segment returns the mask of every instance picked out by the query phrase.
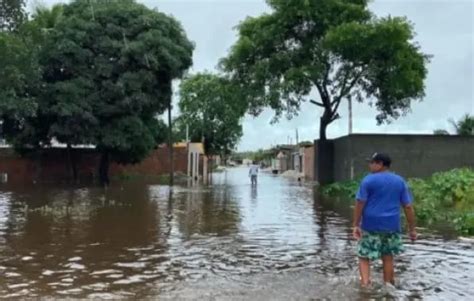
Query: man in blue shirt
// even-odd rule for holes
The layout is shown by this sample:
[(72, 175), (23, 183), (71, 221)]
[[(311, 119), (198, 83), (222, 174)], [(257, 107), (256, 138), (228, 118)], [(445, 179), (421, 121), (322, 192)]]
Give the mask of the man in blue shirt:
[(400, 212), (403, 207), (407, 219), (410, 239), (415, 240), (417, 235), (415, 228), (415, 217), (412, 205), (412, 197), (409, 191), (407, 184), (403, 178), (389, 171), (391, 163), (391, 159), (387, 154), (375, 153), (369, 160), (369, 167), (371, 174), (365, 177), (361, 183), (356, 198), (356, 205), (354, 211), (353, 237), (358, 240), (357, 253), (359, 260), (360, 275), (362, 286), (368, 286), (370, 282), (370, 261), (382, 258), (384, 282), (394, 284), (394, 277), (393, 256), (403, 251), (401, 237)]

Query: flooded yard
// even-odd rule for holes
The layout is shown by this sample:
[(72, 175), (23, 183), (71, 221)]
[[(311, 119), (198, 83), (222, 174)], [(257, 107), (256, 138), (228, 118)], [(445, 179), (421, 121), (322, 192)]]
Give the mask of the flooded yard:
[(51, 298), (146, 299), (251, 300), (308, 300), (315, 299), (348, 300), (370, 300), (384, 297), (388, 299), (467, 300), (474, 294), (474, 243), (425, 229), (421, 229), (421, 239), (413, 244), (407, 243), (407, 252), (398, 258), (396, 287), (384, 287), (381, 283), (380, 265), (376, 265), (374, 272), (375, 286), (369, 290), (358, 289), (357, 262), (354, 253), (355, 243), (350, 236), (350, 202), (341, 204), (319, 199), (312, 186), (269, 174), (261, 174), (257, 187), (251, 187), (247, 169), (235, 168), (215, 175), (211, 186), (190, 185), (176, 186), (172, 191), (166, 186), (135, 182), (115, 183), (109, 189), (50, 186), (0, 186), (0, 296), (6, 298), (47, 297)]

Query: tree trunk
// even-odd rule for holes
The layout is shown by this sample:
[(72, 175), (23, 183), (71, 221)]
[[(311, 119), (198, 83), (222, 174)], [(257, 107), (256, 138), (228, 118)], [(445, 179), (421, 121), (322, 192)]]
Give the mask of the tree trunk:
[(100, 184), (104, 186), (108, 186), (110, 182), (109, 177), (109, 153), (106, 151), (104, 151), (101, 156), (99, 168), (99, 174)]
[(78, 179), (77, 165), (73, 153), (72, 148), (70, 144), (67, 144), (67, 149), (69, 164), (70, 166), (71, 178), (74, 183), (76, 183)]
[(330, 123), (330, 118), (326, 117), (325, 114), (320, 118), (320, 128), (319, 137), (321, 141), (326, 141), (327, 139), (326, 133), (327, 127)]
[(171, 109), (172, 111), (171, 98), (171, 94), (168, 96), (170, 97), (169, 101), (168, 112), (168, 121), (169, 127), (168, 131), (169, 131), (168, 136), (169, 154), (170, 168), (169, 181), (169, 185), (172, 186), (174, 185), (174, 153), (173, 146), (172, 125), (172, 114)]

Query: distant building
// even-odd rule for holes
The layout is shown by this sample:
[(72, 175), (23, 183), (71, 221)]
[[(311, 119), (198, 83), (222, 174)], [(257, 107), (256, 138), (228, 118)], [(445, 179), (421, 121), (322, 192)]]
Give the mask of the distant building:
[(314, 178), (314, 172), (315, 166), (314, 162), (315, 158), (315, 149), (314, 144), (309, 144), (302, 147), (303, 155), (303, 164), (302, 171), (304, 175), (305, 178), (309, 180), (313, 180)]
[(272, 172), (278, 174), (294, 168), (293, 155), (294, 151), (297, 146), (293, 145), (279, 145), (273, 149), (274, 158), (272, 160)]
[(242, 160), (242, 164), (248, 166), (252, 164), (253, 164), (253, 160), (248, 158), (246, 158)]

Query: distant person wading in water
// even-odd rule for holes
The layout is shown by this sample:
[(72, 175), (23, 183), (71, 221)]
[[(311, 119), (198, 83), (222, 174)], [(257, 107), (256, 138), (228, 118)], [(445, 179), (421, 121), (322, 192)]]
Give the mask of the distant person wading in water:
[(249, 175), (251, 179), (251, 184), (253, 185), (257, 185), (257, 179), (259, 167), (254, 163), (256, 162), (252, 162), (252, 166), (251, 164), (249, 171)]
[(389, 171), (391, 160), (387, 154), (375, 153), (369, 160), (369, 167), (371, 174), (365, 177), (361, 183), (356, 198), (356, 205), (354, 211), (353, 237), (358, 241), (357, 252), (359, 262), (361, 285), (365, 287), (370, 284), (370, 262), (381, 258), (383, 265), (383, 276), (384, 282), (394, 284), (394, 275), (393, 256), (402, 252), (403, 248), (401, 236), (400, 213), (400, 207), (404, 209), (408, 224), (409, 236), (412, 241), (416, 240), (415, 219), (414, 210), (412, 206), (412, 197), (409, 191), (407, 184), (403, 178)]

